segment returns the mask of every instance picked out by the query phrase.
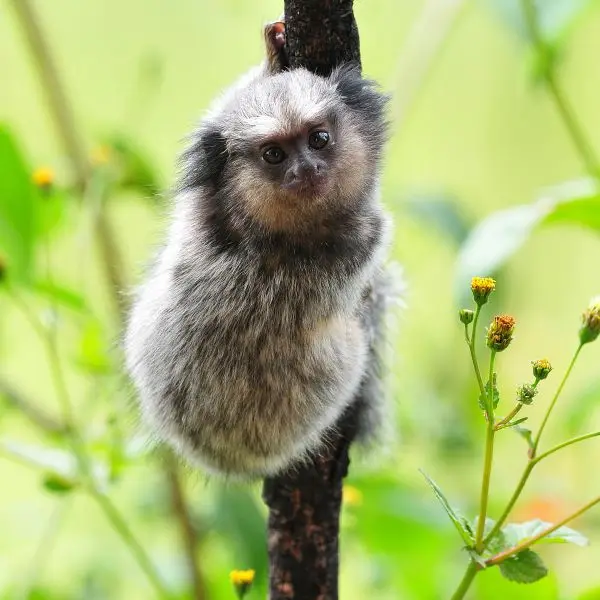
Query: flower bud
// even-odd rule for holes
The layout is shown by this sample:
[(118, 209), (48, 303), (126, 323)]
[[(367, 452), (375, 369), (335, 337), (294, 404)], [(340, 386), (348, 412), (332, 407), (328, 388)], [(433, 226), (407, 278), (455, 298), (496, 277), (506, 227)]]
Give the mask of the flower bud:
[(512, 336), (516, 321), (512, 316), (506, 315), (501, 315), (495, 317), (487, 331), (487, 344), (489, 348), (497, 352), (503, 351), (508, 347), (512, 340)]
[(255, 575), (255, 571), (251, 569), (247, 570), (235, 570), (230, 572), (230, 579), (236, 591), (238, 598), (243, 599), (251, 588)]
[(600, 334), (600, 296), (592, 300), (587, 310), (583, 313), (582, 320), (582, 324), (579, 333), (581, 344), (585, 344), (595, 341)]
[(517, 390), (517, 401), (523, 404), (527, 405), (531, 404), (538, 391), (533, 385), (529, 384), (522, 384)]
[(547, 378), (549, 374), (552, 371), (552, 367), (548, 359), (540, 359), (532, 362), (534, 379), (539, 380), (543, 380)]
[(459, 312), (459, 316), (460, 320), (463, 324), (468, 325), (473, 321), (474, 317), (474, 311), (469, 309), (461, 309)]
[(478, 306), (482, 306), (487, 303), (489, 296), (494, 290), (497, 282), (492, 278), (488, 277), (473, 277), (471, 283), (471, 288), (475, 302)]

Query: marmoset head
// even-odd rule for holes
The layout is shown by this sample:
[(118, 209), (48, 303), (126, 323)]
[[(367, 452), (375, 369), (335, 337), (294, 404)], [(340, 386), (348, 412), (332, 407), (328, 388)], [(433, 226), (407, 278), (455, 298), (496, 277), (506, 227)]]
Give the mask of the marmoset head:
[(204, 188), (231, 217), (231, 225), (249, 218), (270, 231), (290, 232), (313, 228), (320, 219), (341, 209), (350, 210), (369, 195), (376, 181), (386, 130), (384, 117), (385, 99), (369, 81), (363, 79), (356, 67), (345, 67), (334, 71), (330, 77), (321, 77), (301, 68), (255, 79), (228, 98), (226, 104), (209, 116), (201, 127), (194, 144), (185, 156), (183, 185), (185, 189)]

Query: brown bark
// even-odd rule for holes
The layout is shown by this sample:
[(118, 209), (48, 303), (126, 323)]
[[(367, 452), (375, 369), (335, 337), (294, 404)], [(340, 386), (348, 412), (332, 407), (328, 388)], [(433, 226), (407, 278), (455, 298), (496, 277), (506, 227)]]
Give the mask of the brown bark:
[[(312, 460), (288, 472), (265, 480), (262, 496), (269, 508), (268, 529), (269, 580), (269, 600), (338, 600), (339, 526), (343, 479), (348, 473), (350, 444), (355, 436), (360, 398), (357, 403), (348, 409), (338, 424), (338, 432), (323, 451)], [(353, 0), (285, 0), (286, 57), (288, 64), (282, 65), (289, 68), (304, 67), (323, 76), (329, 74), (336, 65), (351, 61), (361, 64), (358, 31), (353, 13)]]

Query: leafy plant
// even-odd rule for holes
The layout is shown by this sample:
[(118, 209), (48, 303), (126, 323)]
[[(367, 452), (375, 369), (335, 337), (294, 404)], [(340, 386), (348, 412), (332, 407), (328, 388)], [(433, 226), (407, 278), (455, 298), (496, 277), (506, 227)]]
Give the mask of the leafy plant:
[[(538, 385), (548, 378), (553, 368), (547, 358), (532, 362), (533, 380), (518, 387), (515, 404), (503, 418), (495, 413), (501, 401), (497, 383), (496, 360), (498, 354), (507, 350), (511, 344), (516, 323), (511, 315), (497, 315), (487, 329), (485, 337), (489, 353), (488, 370), (483, 374), (475, 347), (479, 331), (478, 326), (482, 308), (488, 301), (490, 295), (496, 288), (495, 280), (488, 277), (474, 277), (470, 284), (475, 308), (460, 310), (459, 317), (464, 326), (464, 332), (480, 394), (478, 404), (484, 418), (486, 434), (484, 466), (479, 504), (479, 514), (472, 523), (454, 509), (441, 490), (429, 477), (425, 475), (434, 492), (459, 534), (470, 560), (464, 576), (451, 600), (463, 599), (479, 571), (497, 566), (506, 579), (520, 583), (533, 583), (546, 576), (548, 572), (540, 556), (531, 549), (533, 545), (545, 542), (566, 542), (582, 546), (587, 545), (587, 538), (566, 525), (600, 502), (600, 495), (556, 524), (544, 522), (538, 519), (523, 523), (507, 523), (508, 518), (518, 500), (534, 468), (543, 460), (572, 445), (600, 436), (600, 430), (586, 433), (565, 441), (541, 453), (540, 446), (543, 433), (560, 396), (582, 350), (600, 336), (600, 298), (593, 300), (584, 313), (579, 331), (579, 341), (572, 359), (546, 411), (537, 434), (520, 426), (528, 417), (514, 418), (525, 408), (533, 403), (538, 393)], [(496, 434), (511, 428), (523, 436), (527, 443), (527, 460), (514, 492), (501, 515), (496, 521), (488, 517), (489, 496)]]

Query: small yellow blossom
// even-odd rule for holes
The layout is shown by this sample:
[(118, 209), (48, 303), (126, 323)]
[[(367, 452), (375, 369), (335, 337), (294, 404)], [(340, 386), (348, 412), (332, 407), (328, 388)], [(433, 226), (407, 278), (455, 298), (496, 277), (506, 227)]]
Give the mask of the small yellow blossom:
[(500, 316), (496, 316), (487, 331), (487, 344), (489, 348), (497, 352), (505, 350), (509, 345), (512, 340), (512, 336), (516, 321), (511, 315), (501, 315)]
[(343, 485), (343, 502), (349, 506), (361, 506), (363, 499), (363, 495), (361, 491), (357, 488), (351, 485)]
[(549, 374), (552, 370), (552, 367), (548, 359), (543, 358), (532, 362), (533, 370), (533, 374), (536, 380), (543, 380), (547, 378)]
[(35, 185), (41, 188), (49, 188), (53, 183), (55, 178), (54, 171), (47, 167), (40, 167), (33, 172), (32, 178)]
[(591, 301), (587, 310), (583, 313), (582, 320), (582, 324), (579, 333), (581, 344), (585, 344), (595, 341), (600, 334), (600, 295)]
[(490, 294), (495, 290), (496, 282), (493, 278), (487, 277), (473, 277), (471, 283), (471, 288), (475, 302), (478, 306), (482, 306), (487, 303)]
[(91, 158), (93, 164), (99, 166), (107, 164), (111, 159), (111, 150), (110, 146), (104, 144), (96, 147), (92, 152)]
[(238, 598), (242, 599), (250, 589), (255, 577), (255, 572), (252, 568), (247, 570), (234, 570), (230, 572), (230, 579), (236, 591)]

